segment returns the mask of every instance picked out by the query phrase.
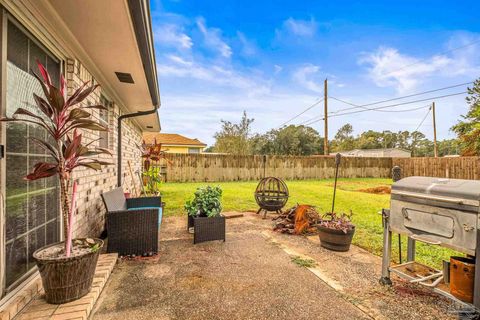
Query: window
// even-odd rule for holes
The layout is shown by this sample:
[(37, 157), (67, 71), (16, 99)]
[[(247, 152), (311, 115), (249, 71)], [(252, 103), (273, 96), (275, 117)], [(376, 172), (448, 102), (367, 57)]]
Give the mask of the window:
[[(32, 170), (33, 165), (39, 161), (46, 161), (49, 157), (43, 149), (32, 143), (29, 137), (35, 137), (45, 140), (47, 136), (44, 129), (32, 124), (18, 123), (6, 123), (6, 174), (5, 191), (6, 195), (5, 226), (5, 275), (6, 291), (11, 290), (27, 276), (29, 275), (35, 265), (32, 255), (35, 250), (43, 246), (60, 240), (59, 227), (59, 206), (51, 205), (58, 203), (59, 191), (57, 177), (32, 181), (26, 181), (22, 178)], [(40, 85), (29, 70), (37, 70), (36, 59), (45, 65), (51, 76), (54, 83), (58, 87), (61, 67), (60, 62), (47, 52), (36, 40), (29, 36), (12, 21), (8, 21), (7, 28), (6, 95), (6, 115), (11, 116), (19, 106), (38, 114), (34, 104), (33, 93), (43, 96), (43, 92)]]
[(200, 149), (198, 148), (188, 148), (188, 153), (192, 154), (196, 154), (200, 153)]
[[(109, 128), (109, 116), (113, 103), (107, 99), (104, 95), (100, 95), (100, 104), (107, 108), (107, 110), (100, 110), (99, 118), (100, 122), (108, 128)], [(109, 149), (110, 148), (109, 139), (109, 132), (107, 131), (99, 131), (99, 146), (103, 148)]]

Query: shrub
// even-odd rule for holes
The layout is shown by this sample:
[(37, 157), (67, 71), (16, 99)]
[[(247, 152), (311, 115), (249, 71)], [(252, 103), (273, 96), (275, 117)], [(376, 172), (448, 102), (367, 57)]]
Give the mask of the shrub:
[(222, 208), (221, 203), (222, 189), (218, 186), (214, 187), (208, 186), (198, 188), (194, 194), (194, 199), (185, 203), (185, 209), (190, 216), (213, 217), (220, 215)]

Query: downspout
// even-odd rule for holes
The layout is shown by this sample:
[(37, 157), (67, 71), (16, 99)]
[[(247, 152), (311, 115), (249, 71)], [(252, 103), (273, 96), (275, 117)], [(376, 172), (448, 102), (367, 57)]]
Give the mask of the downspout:
[(117, 165), (117, 187), (121, 187), (122, 183), (122, 120), (124, 119), (142, 116), (149, 115), (154, 113), (158, 111), (158, 106), (154, 106), (154, 109), (151, 110), (134, 113), (127, 114), (119, 116), (118, 120), (117, 121), (118, 128), (117, 135), (118, 146), (117, 147), (117, 160), (118, 158)]
[(143, 116), (153, 114), (158, 110), (160, 103), (156, 73), (155, 54), (153, 44), (151, 22), (149, 0), (128, 0), (128, 5), (142, 61), (150, 93), (153, 106), (151, 110), (121, 115), (117, 121), (118, 128), (117, 135), (117, 186), (121, 188), (122, 182), (122, 120), (130, 118)]

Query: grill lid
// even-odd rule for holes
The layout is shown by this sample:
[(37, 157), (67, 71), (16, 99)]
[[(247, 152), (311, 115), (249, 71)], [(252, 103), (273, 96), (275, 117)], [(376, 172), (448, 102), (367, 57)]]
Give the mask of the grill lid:
[(402, 179), (396, 182), (392, 186), (392, 194), (399, 192), (404, 192), (421, 194), (426, 195), (433, 195), (443, 197), (479, 201), (480, 199), (480, 181), (474, 180), (452, 179), (429, 177), (424, 177), (414, 176)]

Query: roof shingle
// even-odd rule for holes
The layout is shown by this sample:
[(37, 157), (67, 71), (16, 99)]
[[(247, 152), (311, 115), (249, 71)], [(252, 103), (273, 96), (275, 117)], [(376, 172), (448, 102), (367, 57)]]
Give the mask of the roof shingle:
[(143, 133), (143, 138), (146, 144), (153, 144), (156, 138), (157, 143), (168, 145), (192, 145), (197, 146), (206, 147), (207, 145), (197, 139), (188, 138), (179, 134), (158, 133), (150, 132)]

